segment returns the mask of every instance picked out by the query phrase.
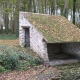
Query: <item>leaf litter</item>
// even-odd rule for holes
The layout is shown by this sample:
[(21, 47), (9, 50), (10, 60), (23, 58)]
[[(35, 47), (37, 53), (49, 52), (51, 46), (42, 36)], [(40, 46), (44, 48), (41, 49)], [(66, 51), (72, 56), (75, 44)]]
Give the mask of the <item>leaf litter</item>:
[[(58, 69), (54, 67), (50, 67), (45, 69), (45, 67), (42, 63), (41, 65), (32, 67), (30, 67), (30, 69), (23, 71), (19, 70), (21, 71), (18, 70), (19, 71), (15, 71), (17, 70), (13, 71), (6, 73), (0, 73), (0, 80), (41, 80), (39, 79), (44, 80), (42, 79), (46, 80), (47, 77), (47, 80), (51, 79), (53, 77), (59, 76), (60, 75)], [(18, 48), (18, 51), (21, 50), (28, 52), (28, 53), (34, 55), (32, 56), (37, 56), (35, 53), (33, 54), (33, 51), (29, 49), (25, 48), (21, 48), (19, 45), (19, 40), (17, 39), (13, 40), (0, 40), (0, 44), (5, 46), (9, 46), (13, 48), (14, 46), (14, 48)], [(1, 48), (0, 50), (2, 50)]]

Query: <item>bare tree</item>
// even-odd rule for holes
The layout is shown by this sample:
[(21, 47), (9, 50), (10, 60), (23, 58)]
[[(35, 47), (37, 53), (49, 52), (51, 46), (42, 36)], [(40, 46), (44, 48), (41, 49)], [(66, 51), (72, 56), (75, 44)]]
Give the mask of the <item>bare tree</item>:
[(68, 18), (68, 1), (70, 0), (65, 0), (64, 9), (63, 8), (63, 13), (66, 18)]
[(56, 14), (56, 0), (54, 0), (54, 14)]
[(76, 0), (73, 0), (73, 24), (75, 24), (75, 18), (76, 6)]

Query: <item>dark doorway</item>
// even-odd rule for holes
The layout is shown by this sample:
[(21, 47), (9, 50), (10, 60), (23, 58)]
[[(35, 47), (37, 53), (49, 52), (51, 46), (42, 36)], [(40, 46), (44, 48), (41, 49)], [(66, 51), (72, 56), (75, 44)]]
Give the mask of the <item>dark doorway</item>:
[(25, 28), (25, 39), (26, 47), (30, 47), (30, 32), (29, 28)]
[[(72, 52), (74, 52), (75, 51), (75, 49), (73, 49), (74, 51), (71, 51), (71, 49), (70, 48), (72, 48), (71, 46), (73, 46), (73, 48), (74, 48), (74, 43), (70, 44), (70, 43), (67, 43), (65, 44), (65, 43), (49, 43), (47, 44), (48, 56), (49, 57), (49, 60), (67, 60), (67, 59), (75, 59), (77, 57), (73, 54)], [(78, 46), (79, 47), (78, 44), (76, 44), (76, 47)], [(75, 55), (77, 52), (75, 52)], [(69, 47), (70, 46), (70, 47)], [(69, 49), (69, 50), (68, 50)], [(72, 54), (71, 54), (72, 53)]]

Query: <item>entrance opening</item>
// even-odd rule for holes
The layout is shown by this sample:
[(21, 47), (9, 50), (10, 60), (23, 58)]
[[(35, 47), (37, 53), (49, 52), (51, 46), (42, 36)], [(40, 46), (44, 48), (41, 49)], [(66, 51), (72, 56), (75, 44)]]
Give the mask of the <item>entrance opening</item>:
[(56, 65), (65, 64), (79, 62), (80, 60), (80, 43), (78, 42), (71, 42), (69, 43), (47, 43), (47, 48), (48, 56), (50, 63), (48, 64), (52, 65)]
[(25, 39), (26, 47), (30, 47), (30, 32), (29, 28), (25, 28)]
[[(74, 60), (77, 60), (80, 59), (80, 43), (75, 43), (75, 42), (74, 43), (47, 43), (47, 52), (48, 52), (49, 61), (58, 61), (55, 64), (60, 64), (60, 61), (61, 61), (61, 64), (65, 63), (64, 64), (67, 63), (67, 61), (70, 62), (69, 60), (71, 60), (72, 61), (73, 60), (73, 62), (75, 62)], [(65, 62), (66, 61), (66, 62)], [(54, 64), (54, 63), (53, 64)]]

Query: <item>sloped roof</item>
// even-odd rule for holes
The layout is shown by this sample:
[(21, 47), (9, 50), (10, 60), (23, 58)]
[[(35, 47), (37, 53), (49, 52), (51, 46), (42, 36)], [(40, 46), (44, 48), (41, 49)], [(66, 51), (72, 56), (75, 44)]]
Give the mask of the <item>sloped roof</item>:
[(50, 43), (56, 43), (71, 42), (79, 42), (80, 40), (80, 29), (70, 22), (65, 18), (61, 16), (51, 15), (38, 14), (34, 14), (32, 13), (31, 15), (26, 17), (39, 31), (44, 37), (44, 40), (45, 38), (47, 42)]

